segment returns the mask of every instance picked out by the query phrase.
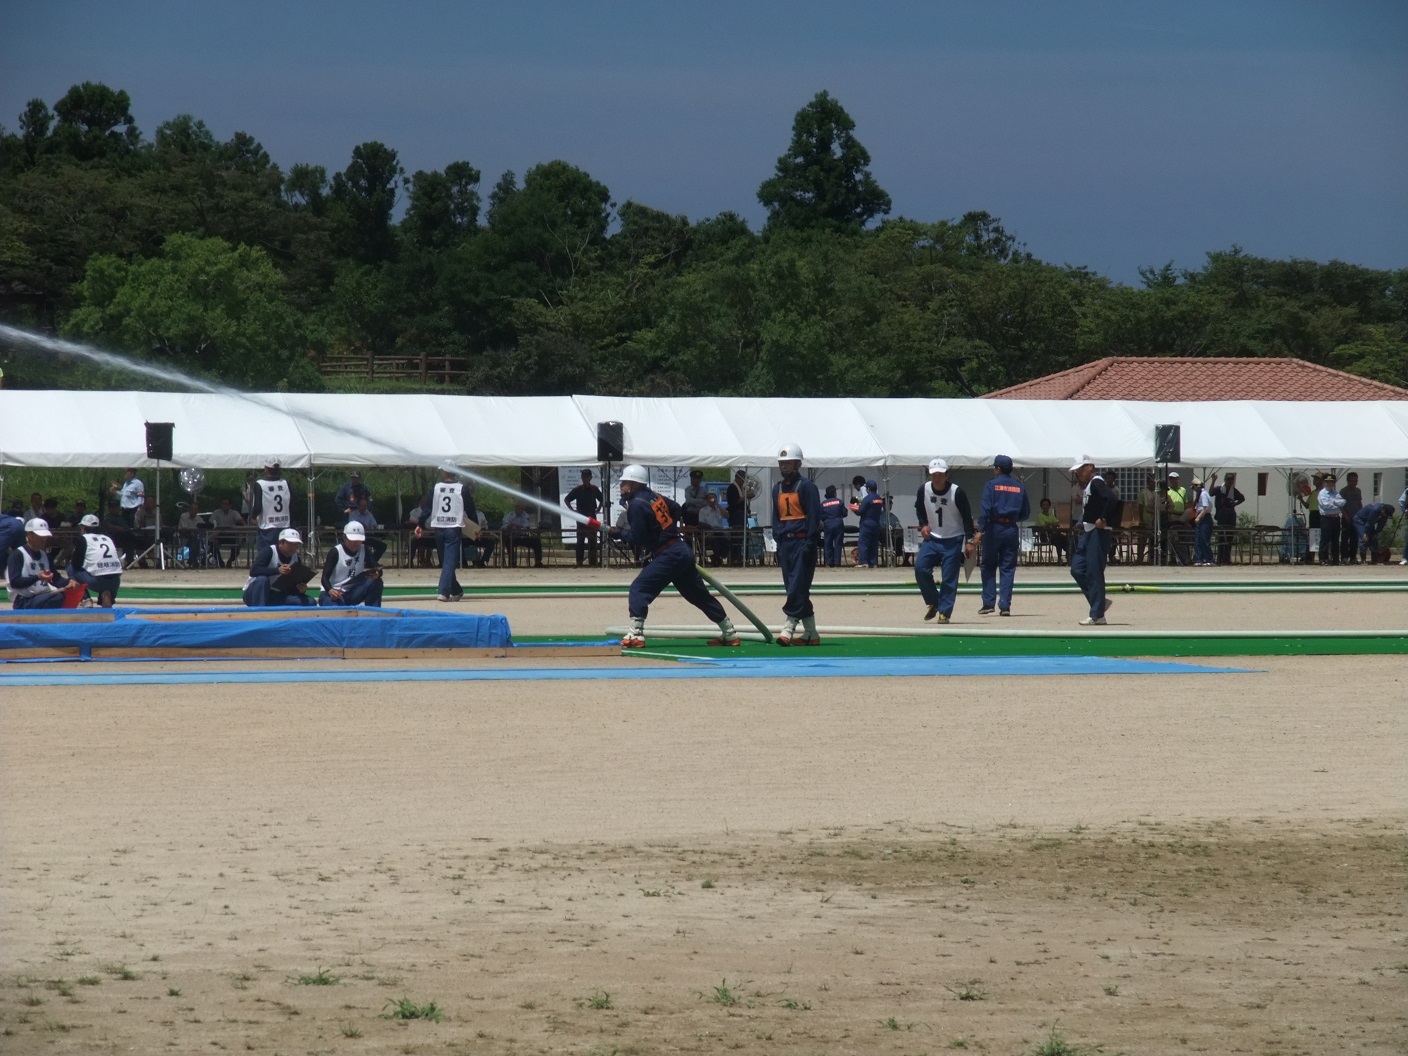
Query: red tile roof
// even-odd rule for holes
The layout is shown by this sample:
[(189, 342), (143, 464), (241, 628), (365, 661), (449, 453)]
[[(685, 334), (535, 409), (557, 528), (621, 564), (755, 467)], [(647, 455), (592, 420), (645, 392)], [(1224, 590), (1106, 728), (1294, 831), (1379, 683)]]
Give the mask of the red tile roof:
[(1299, 401), (1408, 400), (1408, 390), (1293, 358), (1110, 357), (987, 394), (988, 399), (1175, 401), (1258, 400)]

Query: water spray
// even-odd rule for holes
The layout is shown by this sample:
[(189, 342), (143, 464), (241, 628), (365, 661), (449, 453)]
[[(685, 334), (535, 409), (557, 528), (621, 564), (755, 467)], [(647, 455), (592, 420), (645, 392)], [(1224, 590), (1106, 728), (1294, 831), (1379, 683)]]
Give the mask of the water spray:
[(78, 343), (37, 334), (0, 323), (0, 340), (81, 358), (99, 365), (136, 374), (203, 393), (239, 399), (294, 419), (346, 434), (385, 448), (407, 459), (409, 464), (434, 466), (443, 471), (501, 492), (596, 531), (602, 523), (596, 518), (576, 513), (560, 503), (552, 503), (448, 462), (438, 462), (432, 458), (388, 442), (384, 439), (317, 415), (290, 411), (254, 394), (194, 377), (177, 370), (142, 362)]

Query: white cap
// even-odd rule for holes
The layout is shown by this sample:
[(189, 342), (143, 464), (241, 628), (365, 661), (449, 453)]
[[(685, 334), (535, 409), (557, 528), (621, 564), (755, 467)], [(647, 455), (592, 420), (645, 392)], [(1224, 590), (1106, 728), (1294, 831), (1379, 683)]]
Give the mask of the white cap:
[(1077, 471), (1085, 465), (1094, 465), (1094, 459), (1087, 455), (1078, 455), (1068, 471), (1073, 473)]
[(647, 470), (642, 465), (636, 464), (629, 464), (623, 468), (620, 478), (621, 482), (631, 482), (648, 486), (649, 482), (649, 478)]
[(1180, 473), (1176, 470), (1170, 470), (1167, 475), (1171, 478), (1177, 478), (1181, 479)]
[(949, 473), (949, 464), (942, 458), (933, 458), (928, 465), (928, 473)]
[(779, 452), (778, 461), (784, 461), (795, 460), (800, 462), (803, 458), (803, 454), (800, 445), (793, 443), (785, 445)]
[(287, 528), (280, 531), (278, 538), (279, 541), (295, 542), (302, 543), (302, 539), (300, 533), (296, 530), (291, 528)]
[(80, 519), (80, 525), (84, 527), (98, 527), (100, 523), (96, 515), (91, 514), (87, 514)]
[(280, 463), (277, 456), (269, 456), (264, 462), (264, 468), (280, 468)]
[(342, 530), (342, 534), (349, 539), (365, 539), (365, 533), (364, 525), (358, 521), (351, 521), (346, 524)]
[(52, 537), (52, 532), (48, 525), (47, 521), (41, 518), (34, 518), (29, 520), (25, 524), (25, 532), (43, 537)]

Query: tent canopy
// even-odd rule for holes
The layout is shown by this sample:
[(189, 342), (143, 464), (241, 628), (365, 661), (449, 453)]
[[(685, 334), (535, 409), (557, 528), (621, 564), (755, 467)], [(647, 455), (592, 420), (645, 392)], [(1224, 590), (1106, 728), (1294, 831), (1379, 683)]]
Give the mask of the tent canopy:
[(785, 443), (800, 443), (811, 468), (922, 466), (938, 455), (957, 467), (987, 467), (996, 453), (1009, 454), (1020, 467), (1065, 469), (1076, 455), (1087, 455), (1102, 466), (1149, 465), (1155, 424), (1180, 424), (1183, 464), (1222, 468), (1397, 467), (1408, 465), (1408, 401), (1319, 403), (1261, 401), (1168, 403), (986, 400), (553, 397), (485, 397), (433, 395), (255, 394), (240, 396), (175, 393), (0, 390), (0, 465), (94, 468), (146, 465), (144, 422), (174, 422), (175, 465), (208, 468), (255, 468), (274, 455), (286, 468), (432, 464), (447, 460), (463, 466), (584, 465), (596, 462), (596, 422), (614, 420), (624, 422), (627, 459), (655, 466), (770, 466)]

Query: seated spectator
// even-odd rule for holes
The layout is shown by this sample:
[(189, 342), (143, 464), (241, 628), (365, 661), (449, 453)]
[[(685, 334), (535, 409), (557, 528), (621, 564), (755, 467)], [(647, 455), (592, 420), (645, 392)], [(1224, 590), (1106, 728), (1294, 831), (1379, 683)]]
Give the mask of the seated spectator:
[(198, 500), (193, 496), (186, 509), (178, 519), (176, 540), (178, 549), (178, 560), (192, 567), (201, 567), (206, 546), (208, 522), (200, 510)]
[(23, 511), (21, 515), (23, 520), (27, 521), (38, 519), (44, 519), (44, 503), (41, 493), (35, 492), (30, 497), (30, 504), (28, 508)]
[(14, 610), (65, 608), (66, 590), (70, 584), (69, 580), (53, 570), (45, 549), (53, 535), (43, 518), (34, 518), (25, 523), (25, 542), (10, 554), (7, 566), (7, 584)]
[(84, 517), (89, 515), (85, 500), (81, 499), (75, 501), (74, 508), (70, 514), (64, 515), (62, 524), (76, 528), (80, 526)]
[(381, 607), (384, 585), (379, 560), (387, 547), (378, 540), (366, 538), (362, 523), (350, 520), (342, 529), (340, 542), (329, 550), (321, 577), (322, 591), (318, 599), (318, 606), (356, 606)]
[(893, 496), (887, 496), (885, 502), (886, 511), (884, 523), (888, 532), (891, 552), (897, 564), (905, 566), (913, 565), (911, 556), (904, 551), (904, 529), (901, 521), (893, 512)]
[(690, 483), (684, 490), (683, 517), (683, 524), (687, 526), (697, 525), (699, 521), (699, 512), (706, 501), (705, 497), (710, 491), (703, 485), (703, 473), (699, 470), (691, 470), (689, 477)]
[(1065, 565), (1067, 558), (1067, 535), (1053, 509), (1050, 498), (1042, 498), (1034, 523), (1034, 536), (1038, 543), (1053, 546), (1058, 563)]
[(521, 500), (516, 503), (514, 512), (505, 516), (502, 523), (502, 533), (508, 559), (508, 567), (516, 567), (516, 551), (519, 546), (526, 546), (533, 554), (535, 568), (543, 568), (541, 540), (536, 525), (529, 516), (527, 503)]
[(100, 525), (104, 533), (115, 542), (122, 554), (125, 568), (135, 560), (134, 543), (132, 534), (122, 513), (117, 499), (110, 499), (107, 504), (107, 512)]
[(374, 515), (370, 510), (370, 496), (365, 496), (358, 498), (355, 508), (347, 512), (348, 523), (355, 522), (361, 524), (365, 532), (370, 533), (375, 531), (379, 526)]
[(373, 497), (369, 490), (362, 482), (362, 477), (360, 471), (354, 470), (349, 473), (349, 478), (340, 488), (336, 494), (334, 501), (336, 508), (341, 511), (343, 515), (348, 517), (359, 508), (360, 501), (365, 499), (369, 507)]
[(232, 566), (241, 548), (241, 535), (232, 530), (246, 525), (245, 519), (234, 509), (230, 498), (224, 498), (217, 509), (210, 515), (210, 520), (216, 531), (213, 542), (217, 567), (228, 567)]
[(698, 525), (702, 532), (702, 543), (711, 565), (716, 567), (722, 564), (726, 557), (729, 547), (726, 521), (716, 491), (707, 491), (703, 505), (698, 509)]
[(64, 519), (58, 508), (58, 499), (54, 497), (44, 498), (40, 519), (46, 523), (51, 533), (51, 538), (48, 544), (48, 554), (52, 564), (58, 566), (61, 547), (56, 535), (64, 523)]
[[(461, 567), (466, 568), (472, 567), (482, 569), (486, 567), (496, 549), (495, 534), (490, 530), (487, 514), (475, 507), (474, 513), (478, 524), (478, 531), (472, 531), (468, 526), (464, 530), (465, 542), (462, 548)], [(466, 521), (470, 510), (466, 509)]]
[(243, 600), (247, 607), (308, 606), (315, 604), (313, 599), (307, 595), (307, 581), (312, 577), (301, 559), (302, 537), (295, 529), (287, 528), (280, 531), (276, 543), (259, 551), (254, 558), (248, 579), (243, 590)]
[(69, 560), (68, 573), (71, 579), (94, 592), (99, 606), (109, 608), (113, 606), (120, 587), (122, 567), (121, 555), (114, 541), (99, 531), (99, 522), (96, 516), (87, 513), (80, 524), (81, 533), (76, 538)]
[[(433, 534), (427, 533), (423, 535), (412, 532), (407, 557), (408, 565), (412, 567), (431, 567), (431, 557), (438, 552)], [(418, 528), (424, 516), (424, 504), (412, 508), (407, 515), (405, 526), (411, 529)]]

